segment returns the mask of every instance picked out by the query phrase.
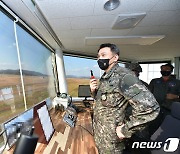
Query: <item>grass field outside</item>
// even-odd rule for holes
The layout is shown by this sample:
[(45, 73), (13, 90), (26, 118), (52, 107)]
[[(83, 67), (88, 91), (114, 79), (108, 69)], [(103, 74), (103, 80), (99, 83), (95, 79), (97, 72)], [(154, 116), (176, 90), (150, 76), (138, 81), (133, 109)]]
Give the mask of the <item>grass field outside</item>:
[[(25, 107), (23, 98), (22, 87), (20, 80), (20, 76), (18, 75), (2, 74), (0, 74), (0, 122), (1, 124), (6, 121), (25, 111)], [(40, 102), (45, 99), (53, 95), (55, 96), (55, 91), (53, 82), (49, 82), (50, 79), (48, 77), (40, 76), (24, 76), (25, 92), (26, 96), (27, 106), (29, 108)], [(79, 85), (89, 85), (89, 79), (79, 78), (67, 78), (68, 90), (69, 94), (73, 97), (77, 97), (78, 95), (78, 89)], [(0, 137), (0, 144), (3, 144), (3, 139), (4, 138)]]
[[(0, 74), (0, 124), (1, 124), (25, 111), (25, 106), (23, 97), (22, 88), (20, 77), (19, 75), (5, 74)], [(56, 93), (55, 94), (54, 82), (52, 82), (52, 78), (51, 78), (47, 76), (31, 76), (25, 75), (23, 76), (25, 87), (25, 91), (27, 106), (28, 109), (35, 105), (36, 104), (49, 97), (51, 98), (55, 97)], [(4, 140), (2, 135), (0, 138), (0, 145), (4, 145)]]
[[(15, 75), (3, 74), (4, 75), (0, 75), (0, 96), (5, 99), (0, 99), (0, 123), (1, 123), (22, 112), (25, 110), (24, 106), (25, 108), (23, 97), (22, 89), (20, 81), (20, 77), (19, 75)], [(24, 76), (25, 90), (26, 95), (27, 107), (29, 108), (33, 106), (51, 95), (55, 96), (54, 85), (49, 85), (49, 81), (48, 77), (34, 76)], [(78, 95), (78, 89), (79, 85), (89, 85), (89, 79), (81, 78), (67, 78), (68, 90), (69, 94), (73, 97), (77, 97)], [(5, 98), (2, 89), (10, 89), (11, 91), (11, 98)], [(54, 94), (49, 94), (52, 92)]]
[(71, 95), (73, 97), (77, 97), (78, 95), (78, 89), (79, 85), (89, 85), (89, 80), (91, 79), (77, 78), (67, 78), (68, 89), (69, 95)]
[[(25, 107), (23, 98), (22, 87), (20, 80), (20, 76), (18, 75), (2, 74), (4, 75), (0, 75), (0, 123), (1, 123), (18, 114), (24, 111), (25, 111)], [(27, 106), (27, 108), (29, 108), (49, 97), (54, 96), (56, 95), (54, 87), (54, 84), (50, 84), (49, 82), (49, 78), (48, 77), (40, 76), (24, 76), (25, 91)]]

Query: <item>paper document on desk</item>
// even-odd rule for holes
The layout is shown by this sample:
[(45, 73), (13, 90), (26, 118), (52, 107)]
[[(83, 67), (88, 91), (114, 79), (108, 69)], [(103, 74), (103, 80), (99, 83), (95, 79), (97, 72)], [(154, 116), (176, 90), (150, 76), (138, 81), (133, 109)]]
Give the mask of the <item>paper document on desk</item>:
[(44, 105), (44, 106), (37, 110), (41, 124), (46, 138), (46, 141), (50, 141), (49, 140), (51, 136), (54, 131), (54, 129), (50, 118), (48, 110), (46, 105)]

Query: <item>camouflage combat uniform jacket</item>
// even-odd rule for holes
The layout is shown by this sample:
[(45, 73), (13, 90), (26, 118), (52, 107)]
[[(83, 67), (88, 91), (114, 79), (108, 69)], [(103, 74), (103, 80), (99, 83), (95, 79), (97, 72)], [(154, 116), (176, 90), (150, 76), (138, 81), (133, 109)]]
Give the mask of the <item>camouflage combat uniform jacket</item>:
[[(150, 92), (139, 80), (131, 71), (125, 68), (119, 67), (119, 65), (115, 64), (110, 71), (102, 75), (98, 88), (96, 93), (92, 94), (96, 101), (94, 109), (94, 117), (93, 121), (94, 137), (98, 150), (100, 154), (119, 154), (123, 151), (124, 147), (123, 140), (119, 139), (116, 133), (116, 127), (124, 123), (125, 124), (122, 131), (126, 138), (130, 138), (133, 133), (138, 130), (142, 129), (143, 124), (153, 120), (156, 118), (159, 112), (159, 106), (153, 95)], [(132, 114), (129, 118), (129, 121), (125, 121), (125, 112), (129, 103), (133, 107)]]

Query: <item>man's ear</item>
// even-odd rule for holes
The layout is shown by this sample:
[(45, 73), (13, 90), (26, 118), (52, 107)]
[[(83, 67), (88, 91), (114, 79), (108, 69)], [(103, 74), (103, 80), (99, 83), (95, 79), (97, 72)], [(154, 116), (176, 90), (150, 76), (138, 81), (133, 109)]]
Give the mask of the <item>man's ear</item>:
[(119, 57), (116, 53), (115, 56), (115, 60), (118, 61)]

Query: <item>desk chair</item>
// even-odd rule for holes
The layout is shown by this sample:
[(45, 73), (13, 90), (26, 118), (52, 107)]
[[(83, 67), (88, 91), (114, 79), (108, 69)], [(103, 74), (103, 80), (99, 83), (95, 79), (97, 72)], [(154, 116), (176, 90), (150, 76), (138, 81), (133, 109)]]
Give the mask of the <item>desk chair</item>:
[[(167, 151), (171, 150), (174, 147), (172, 146), (176, 146), (176, 140), (177, 139), (169, 139), (168, 141), (168, 138), (178, 138), (177, 140), (180, 139), (180, 102), (174, 102), (171, 107), (171, 114), (166, 116), (162, 124), (161, 125), (151, 137), (151, 140), (154, 141), (158, 142), (162, 142), (162, 147), (159, 149), (154, 149), (150, 152), (153, 154), (167, 154)], [(170, 153), (175, 154), (180, 154), (180, 141), (178, 147), (174, 152), (170, 152)], [(164, 150), (165, 148), (165, 152)]]

